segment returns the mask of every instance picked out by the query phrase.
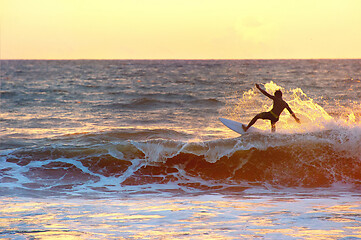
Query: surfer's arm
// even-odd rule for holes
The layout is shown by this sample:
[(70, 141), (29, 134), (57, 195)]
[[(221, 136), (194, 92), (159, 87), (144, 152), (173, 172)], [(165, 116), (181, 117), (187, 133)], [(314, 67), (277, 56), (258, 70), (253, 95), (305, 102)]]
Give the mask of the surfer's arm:
[(271, 95), (261, 88), (260, 88), (259, 84), (256, 84), (256, 87), (266, 96), (272, 99), (274, 99), (274, 96)]
[(295, 114), (289, 106), (288, 103), (286, 107), (287, 109), (290, 113), (297, 123), (301, 123), (300, 120)]

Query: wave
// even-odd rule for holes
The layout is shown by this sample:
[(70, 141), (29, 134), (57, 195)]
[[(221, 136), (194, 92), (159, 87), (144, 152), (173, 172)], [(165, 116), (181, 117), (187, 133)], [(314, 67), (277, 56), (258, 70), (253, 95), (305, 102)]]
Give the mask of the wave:
[[(128, 132), (126, 137), (123, 132), (114, 132), (68, 136), (61, 139), (54, 140), (50, 144), (36, 147), (21, 147), (17, 149), (1, 151), (1, 158), (0, 181), (3, 185), (29, 189), (50, 189), (56, 191), (70, 191), (81, 188), (105, 191), (120, 190), (136, 186), (162, 185), (164, 188), (183, 189), (221, 190), (236, 187), (260, 185), (271, 185), (277, 187), (306, 187), (311, 188), (328, 187), (338, 183), (357, 185), (361, 184), (361, 127), (355, 126), (348, 129), (336, 129), (312, 133), (300, 134), (247, 134), (237, 138), (208, 141), (189, 141), (171, 139), (170, 135), (185, 136), (181, 133), (156, 130), (142, 133)], [(162, 134), (168, 135), (170, 139), (156, 138)], [(145, 136), (150, 139), (144, 140)], [(123, 140), (127, 138), (132, 140)]]
[(102, 108), (119, 109), (126, 109), (147, 110), (152, 110), (160, 108), (175, 107), (180, 106), (180, 103), (178, 102), (161, 100), (149, 98), (137, 98), (139, 99), (134, 99), (131, 101), (127, 103), (114, 103), (102, 105), (98, 105), (98, 107)]
[(14, 91), (10, 91), (2, 90), (4, 91), (0, 91), (0, 97), (3, 98), (11, 98), (16, 96), (17, 94), (18, 93)]
[(170, 106), (177, 105), (177, 103), (175, 102), (161, 100), (149, 98), (139, 98), (141, 99), (136, 99), (132, 101), (129, 105), (130, 107), (139, 108), (148, 108)]
[(204, 99), (193, 99), (195, 100), (184, 99), (180, 100), (174, 99), (163, 100), (154, 98), (143, 97), (141, 98), (134, 99), (129, 102), (125, 103), (114, 103), (103, 105), (97, 106), (103, 108), (120, 109), (124, 109), (147, 110), (152, 110), (161, 108), (171, 108), (188, 106), (191, 107), (219, 107), (225, 105), (220, 101), (214, 98)]
[(211, 107), (222, 106), (224, 105), (223, 102), (220, 101), (216, 99), (212, 98), (207, 98), (209, 99), (198, 99), (190, 102), (190, 104), (191, 104), (207, 107)]

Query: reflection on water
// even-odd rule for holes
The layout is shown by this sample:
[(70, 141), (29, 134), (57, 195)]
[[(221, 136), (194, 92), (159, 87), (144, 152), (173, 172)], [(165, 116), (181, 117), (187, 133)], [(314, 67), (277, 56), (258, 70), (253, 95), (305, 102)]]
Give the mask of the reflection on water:
[(0, 238), (35, 239), (168, 239), (252, 239), (256, 238), (265, 239), (339, 239), (345, 237), (361, 238), (361, 202), (357, 196), (322, 197), (313, 195), (299, 198), (293, 196), (231, 197), (212, 195), (161, 198), (142, 195), (144, 197), (132, 198), (99, 200), (79, 199), (54, 199), (0, 198)]

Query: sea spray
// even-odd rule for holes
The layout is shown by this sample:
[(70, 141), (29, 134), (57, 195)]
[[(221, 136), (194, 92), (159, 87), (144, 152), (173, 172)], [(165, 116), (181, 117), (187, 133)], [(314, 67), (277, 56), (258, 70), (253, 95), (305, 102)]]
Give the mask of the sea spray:
[[(353, 112), (346, 116), (344, 113), (333, 117), (327, 113), (325, 109), (311, 98), (300, 88), (291, 89), (287, 90), (272, 81), (263, 85), (265, 90), (271, 94), (275, 91), (279, 89), (283, 91), (283, 97), (292, 109), (301, 120), (301, 124), (297, 124), (287, 110), (284, 110), (280, 117), (280, 119), (276, 124), (278, 132), (285, 133), (303, 133), (327, 130), (329, 125), (333, 123), (344, 125), (346, 121), (354, 125), (356, 122), (356, 118)], [(258, 113), (271, 110), (272, 106), (272, 100), (268, 98), (261, 93), (255, 87), (249, 90), (244, 92), (237, 100), (227, 105), (222, 111), (228, 118), (245, 123), (246, 124)], [(257, 128), (265, 130), (270, 129), (270, 121), (259, 120), (256, 124)]]

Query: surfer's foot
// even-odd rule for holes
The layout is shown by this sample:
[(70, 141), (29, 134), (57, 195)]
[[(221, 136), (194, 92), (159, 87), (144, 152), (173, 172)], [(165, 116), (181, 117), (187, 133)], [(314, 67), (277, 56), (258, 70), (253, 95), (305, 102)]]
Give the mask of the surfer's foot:
[(242, 127), (244, 131), (245, 132), (249, 129), (244, 125), (242, 123)]

